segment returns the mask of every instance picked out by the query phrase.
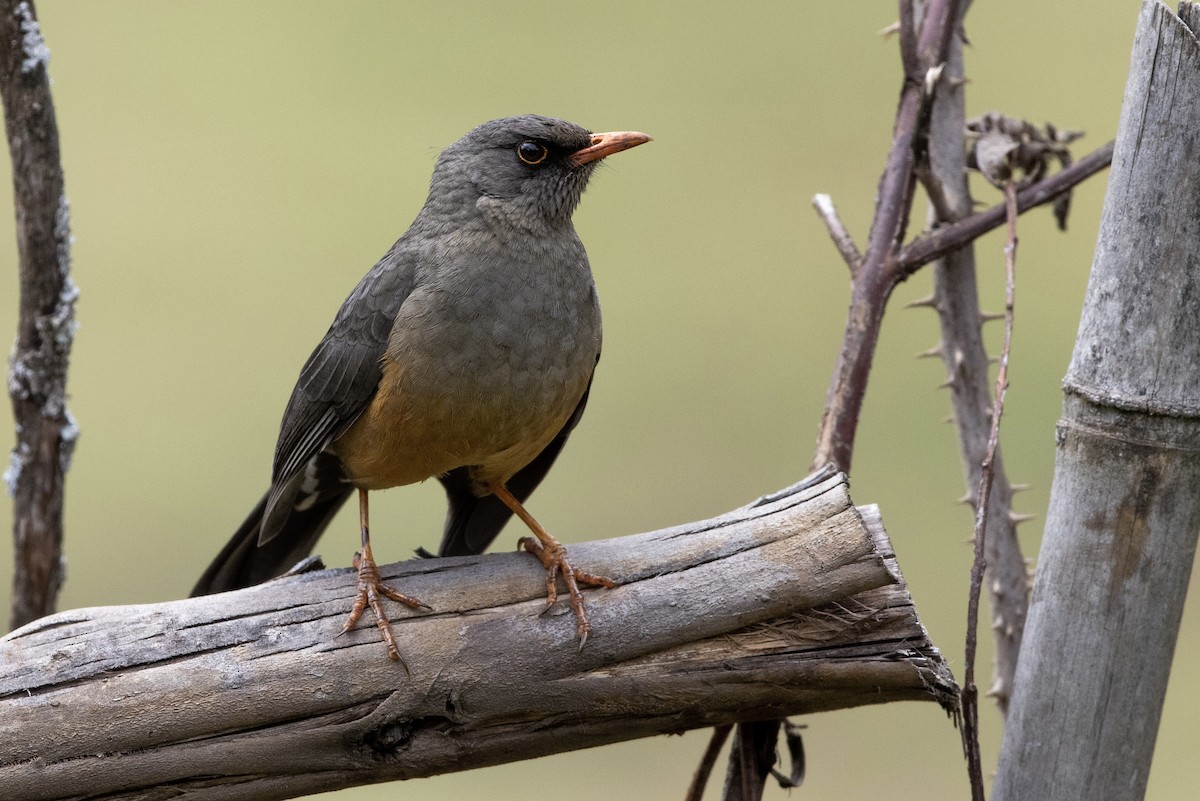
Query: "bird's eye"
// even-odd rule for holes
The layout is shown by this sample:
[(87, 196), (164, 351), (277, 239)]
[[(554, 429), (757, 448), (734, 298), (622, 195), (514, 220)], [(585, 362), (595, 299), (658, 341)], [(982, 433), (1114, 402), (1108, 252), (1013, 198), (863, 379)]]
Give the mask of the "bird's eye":
[(532, 166), (540, 164), (548, 157), (549, 153), (548, 148), (544, 145), (538, 142), (530, 140), (522, 141), (517, 147), (516, 152), (519, 159), (526, 164)]

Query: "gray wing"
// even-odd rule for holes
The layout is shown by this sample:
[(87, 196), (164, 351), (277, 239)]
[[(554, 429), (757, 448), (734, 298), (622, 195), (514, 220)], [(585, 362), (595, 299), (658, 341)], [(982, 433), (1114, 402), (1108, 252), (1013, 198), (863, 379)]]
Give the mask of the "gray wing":
[(264, 544), (280, 531), (298, 492), (306, 464), (357, 419), (376, 392), (381, 375), (381, 363), (395, 317), (416, 283), (417, 271), (414, 259), (404, 250), (403, 239), (367, 273), (344, 302), (330, 328), (305, 364), (284, 413), (274, 458), (271, 489), (268, 494), (259, 541)]

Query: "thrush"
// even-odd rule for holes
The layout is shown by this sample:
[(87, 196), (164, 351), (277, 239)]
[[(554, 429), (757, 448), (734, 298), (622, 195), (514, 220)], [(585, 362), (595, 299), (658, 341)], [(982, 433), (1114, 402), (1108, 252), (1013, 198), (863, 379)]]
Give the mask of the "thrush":
[(343, 631), (350, 630), (370, 607), (392, 659), (399, 659), (383, 597), (417, 609), (429, 607), (383, 583), (371, 551), (368, 492), (437, 478), (445, 489), (449, 505), (439, 554), (445, 556), (484, 552), (514, 512), (532, 531), (519, 545), (539, 558), (547, 573), (547, 605), (556, 603), (558, 576), (566, 584), (581, 648), (591, 630), (579, 585), (616, 586), (609, 578), (586, 573), (572, 564), (565, 549), (522, 506), (545, 476), (583, 414), (601, 347), (601, 313), (587, 256), (571, 219), (597, 163), (608, 156), (651, 140), (639, 132), (593, 133), (566, 120), (526, 114), (486, 122), (444, 150), (436, 161), (427, 200), (408, 230), (354, 288), (301, 371), (282, 419), (269, 489), (196, 584), (193, 596), (250, 586), (281, 574), (310, 553), (333, 516), (353, 492), (358, 495), (361, 550), (355, 554), (358, 592)]

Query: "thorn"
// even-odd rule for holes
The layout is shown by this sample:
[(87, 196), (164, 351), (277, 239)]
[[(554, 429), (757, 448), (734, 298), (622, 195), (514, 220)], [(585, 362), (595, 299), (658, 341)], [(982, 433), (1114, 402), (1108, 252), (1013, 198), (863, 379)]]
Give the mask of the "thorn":
[(937, 357), (941, 357), (944, 353), (944, 349), (942, 344), (930, 348), (915, 355), (915, 358), (920, 359)]
[(924, 298), (906, 304), (905, 308), (912, 308), (927, 307), (937, 309), (938, 305), (937, 300), (935, 295), (932, 294)]
[(946, 389), (954, 387), (956, 384), (956, 378), (949, 378), (938, 385), (937, 389)]
[(956, 499), (955, 503), (969, 505), (974, 506), (975, 501), (973, 493), (968, 492)]
[(981, 323), (985, 323), (998, 320), (1003, 320), (1005, 315), (1003, 313), (981, 312), (980, 317)]
[(900, 22), (897, 20), (878, 31), (877, 35), (883, 38), (888, 38), (900, 32)]
[(945, 62), (934, 67), (929, 68), (926, 73), (924, 81), (924, 91), (926, 95), (932, 96), (945, 68)]
[(1009, 511), (1008, 518), (1012, 525), (1016, 526), (1035, 518), (1035, 515), (1029, 514), (1020, 514)]
[(1031, 488), (1031, 484), (1025, 483), (1019, 484), (1010, 484), (1010, 490), (1012, 494), (1029, 490)]

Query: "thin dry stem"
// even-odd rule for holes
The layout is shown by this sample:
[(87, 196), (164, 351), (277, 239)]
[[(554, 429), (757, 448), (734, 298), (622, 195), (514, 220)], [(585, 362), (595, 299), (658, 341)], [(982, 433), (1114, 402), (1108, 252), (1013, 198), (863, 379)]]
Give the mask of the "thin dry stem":
[(813, 199), (813, 204), (819, 215), (825, 224), (831, 238), (849, 269), (852, 276), (856, 273), (862, 261), (862, 255), (838, 215), (831, 196), (827, 194), (816, 194)]
[[(984, 315), (979, 308), (974, 248), (968, 243), (933, 262), (934, 291), (928, 304), (938, 312), (940, 340), (932, 352), (943, 361), (953, 414), (950, 419), (956, 429), (966, 492), (963, 501), (974, 508), (991, 426), (990, 412), (994, 393), (988, 365), (997, 359), (986, 354), (980, 328), (987, 319), (1002, 319), (1004, 315)], [(1028, 594), (1027, 568), (1016, 533), (1017, 520), (1012, 512), (1012, 489), (1006, 473), (1001, 449), (991, 459), (993, 475), (984, 555), (987, 565), (985, 579), (995, 645), (991, 684), (987, 691), (1003, 714), (1007, 708), (1027, 614)], [(966, 173), (968, 157), (961, 41), (955, 42), (946, 66), (947, 91), (940, 92), (932, 112), (929, 140), (929, 164), (918, 174), (930, 195), (930, 225), (938, 230), (969, 217), (974, 208)]]
[(703, 793), (720, 752), (733, 729), (733, 724), (725, 724), (713, 728), (710, 740), (696, 770), (691, 784), (683, 801), (701, 801)]
[(1005, 249), (1006, 292), (1004, 337), (998, 365), (990, 431), (985, 460), (982, 464), (974, 533), (974, 556), (970, 577), (963, 691), (963, 737), (973, 801), (983, 801), (985, 797), (979, 744), (978, 693), (975, 677), (975, 665), (979, 603), (986, 561), (984, 557), (988, 507), (994, 473), (993, 467), (999, 438), (999, 428), (1008, 384), (1007, 373), (1011, 349), (1014, 312), (1015, 266), (1017, 243), (1016, 222), (1018, 214), (1015, 185), (1011, 177), (1004, 185), (1008, 237)]

